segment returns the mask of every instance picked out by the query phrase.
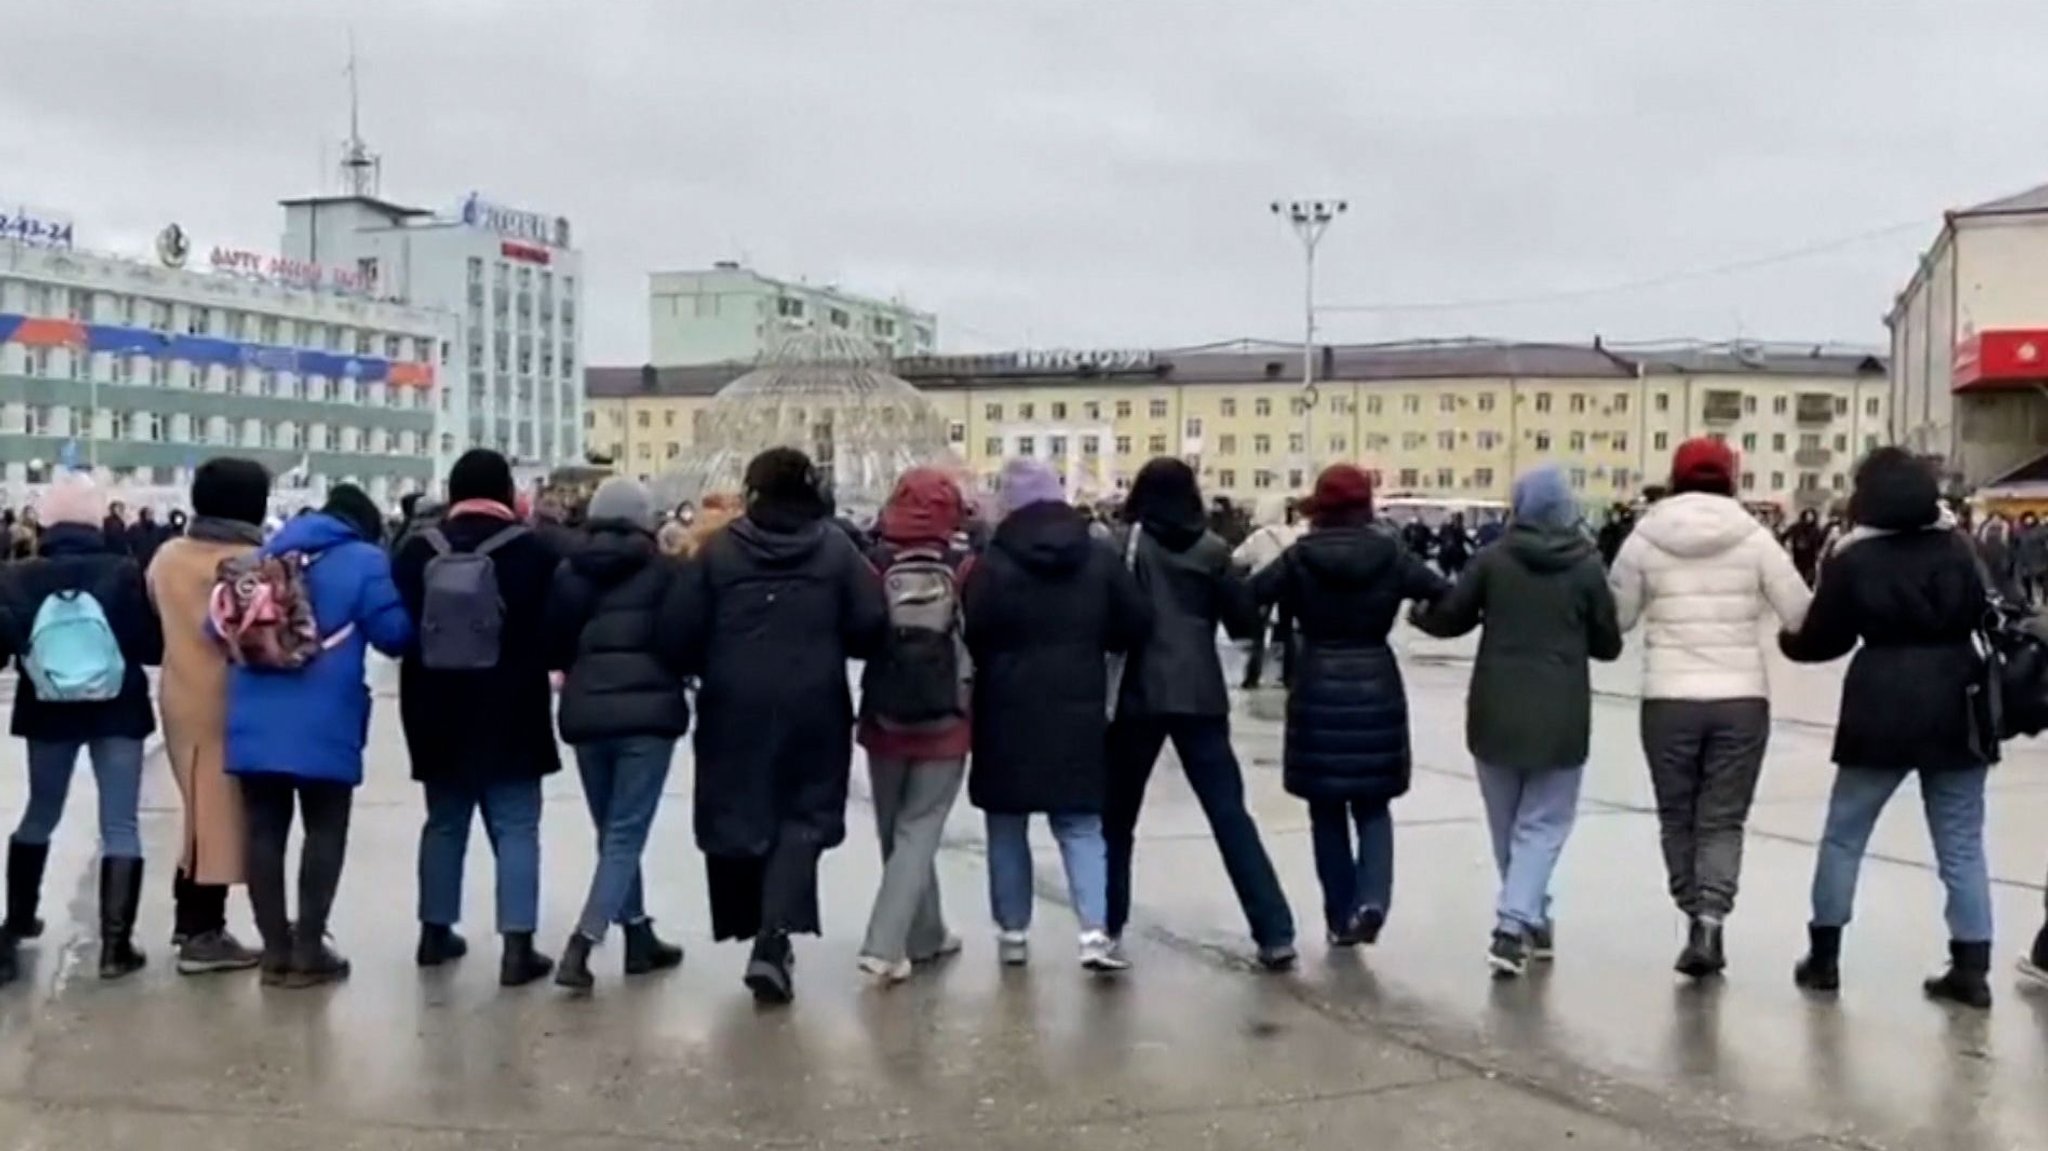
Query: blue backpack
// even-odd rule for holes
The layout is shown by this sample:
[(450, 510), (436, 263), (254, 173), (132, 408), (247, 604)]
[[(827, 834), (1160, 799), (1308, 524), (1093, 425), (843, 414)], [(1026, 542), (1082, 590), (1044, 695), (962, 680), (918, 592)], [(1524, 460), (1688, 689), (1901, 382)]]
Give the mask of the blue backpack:
[(126, 663), (114, 632), (98, 599), (83, 589), (54, 591), (45, 597), (34, 618), (22, 667), (41, 702), (103, 702), (118, 698), (125, 680)]

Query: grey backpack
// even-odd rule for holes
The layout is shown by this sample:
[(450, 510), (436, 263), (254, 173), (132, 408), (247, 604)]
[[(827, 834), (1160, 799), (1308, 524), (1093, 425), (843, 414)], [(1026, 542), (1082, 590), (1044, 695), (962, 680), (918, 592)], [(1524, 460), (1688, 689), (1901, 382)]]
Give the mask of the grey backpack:
[(523, 526), (510, 525), (491, 536), (470, 552), (455, 551), (441, 529), (435, 528), (422, 533), (435, 553), (425, 566), (418, 640), (422, 665), (430, 670), (472, 671), (493, 668), (499, 663), (505, 610), (491, 553), (528, 532)]

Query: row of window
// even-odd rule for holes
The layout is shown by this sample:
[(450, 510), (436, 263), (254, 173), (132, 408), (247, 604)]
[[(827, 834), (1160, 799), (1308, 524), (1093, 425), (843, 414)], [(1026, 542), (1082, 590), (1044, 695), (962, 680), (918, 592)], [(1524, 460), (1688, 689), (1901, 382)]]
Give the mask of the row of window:
[[(518, 267), (515, 278), (511, 264), (507, 260), (492, 261), (492, 286), (501, 291), (515, 284), (519, 291), (528, 292), (537, 285), (542, 300), (553, 300), (556, 277), (552, 271), (524, 266)], [(563, 308), (566, 315), (573, 315), (576, 281), (574, 276), (564, 275), (560, 277)], [(484, 281), (484, 260), (473, 256), (467, 260), (468, 283), (472, 286), (481, 286)]]
[[(1595, 398), (1583, 393), (1565, 394), (1565, 410), (1571, 414), (1586, 414)], [(1600, 413), (1620, 416), (1629, 412), (1629, 393), (1614, 394)], [(1466, 404), (1468, 397), (1453, 393), (1438, 395), (1438, 410), (1445, 413), (1456, 412)], [(1469, 399), (1478, 412), (1490, 412), (1496, 409), (1496, 394), (1487, 391)], [(1148, 400), (1148, 417), (1155, 419), (1168, 418), (1170, 402), (1162, 397)], [(1540, 414), (1554, 411), (1555, 394), (1548, 392), (1534, 393), (1533, 408)], [(1421, 413), (1423, 396), (1411, 393), (1400, 396), (1402, 411), (1409, 414)], [(1252, 401), (1254, 417), (1270, 417), (1273, 413), (1273, 398), (1263, 396)], [(1218, 401), (1220, 417), (1228, 419), (1239, 415), (1239, 400), (1227, 397)], [(1371, 395), (1364, 397), (1364, 414), (1382, 415), (1385, 396)], [(1331, 397), (1329, 409), (1334, 414), (1350, 414), (1354, 408), (1350, 397)], [(1004, 419), (1005, 404), (991, 401), (984, 406), (984, 417), (996, 423)], [(1132, 400), (1116, 400), (1113, 408), (1115, 419), (1130, 419), (1135, 409)], [(1096, 400), (1082, 403), (1083, 418), (1094, 421), (1102, 418), (1103, 405)], [(1067, 419), (1069, 406), (1065, 401), (1048, 403), (1050, 420)], [(1036, 419), (1036, 403), (1028, 401), (1016, 405), (1018, 420)], [(1772, 414), (1785, 416), (1790, 410), (1789, 396), (1773, 396)], [(1881, 398), (1873, 396), (1865, 398), (1865, 415), (1875, 418), (1881, 414)], [(1659, 392), (1653, 398), (1654, 410), (1662, 414), (1670, 410), (1670, 394)], [(1835, 395), (1832, 399), (1834, 415), (1848, 414), (1849, 398)], [(1307, 401), (1296, 396), (1289, 401), (1291, 415), (1303, 415)], [(1742, 403), (1745, 414), (1756, 414), (1757, 396), (1745, 395)], [(1188, 436), (1201, 435), (1201, 417), (1188, 417)]]
[[(362, 428), (354, 425), (308, 424), (284, 420), (275, 424), (223, 417), (191, 417), (186, 415), (114, 410), (104, 413), (102, 440), (256, 448), (301, 449), (399, 455), (416, 455), (430, 444), (427, 434), (406, 429), (394, 432), (380, 427)], [(18, 426), (0, 426), (6, 434), (71, 438), (88, 434), (89, 410), (59, 406), (23, 405)]]
[(89, 288), (59, 288), (46, 284), (0, 278), (0, 310), (17, 310), (29, 316), (60, 317), (85, 322), (253, 342), (267, 346), (315, 349), (402, 361), (446, 363), (446, 352), (431, 336), (384, 333), (343, 325), (97, 291)]
[[(781, 319), (804, 320), (809, 312), (805, 299), (788, 296), (778, 296), (775, 303), (775, 313)], [(870, 314), (866, 326), (869, 334), (892, 340), (898, 335), (898, 323), (894, 317), (880, 314)], [(695, 297), (694, 311), (699, 318), (714, 318), (720, 312), (719, 295), (705, 292)], [(852, 330), (852, 315), (845, 308), (828, 304), (824, 310), (824, 322), (842, 330)], [(932, 330), (921, 324), (912, 326), (913, 344), (922, 348), (931, 347), (934, 337)], [(766, 304), (765, 300), (758, 305), (765, 315)]]
[(232, 395), (247, 395), (405, 410), (426, 406), (425, 389), (340, 378), (252, 368), (235, 369), (219, 365), (198, 365), (143, 356), (121, 356), (110, 353), (84, 354), (46, 348), (23, 348), (22, 372), (27, 376), (180, 389)]

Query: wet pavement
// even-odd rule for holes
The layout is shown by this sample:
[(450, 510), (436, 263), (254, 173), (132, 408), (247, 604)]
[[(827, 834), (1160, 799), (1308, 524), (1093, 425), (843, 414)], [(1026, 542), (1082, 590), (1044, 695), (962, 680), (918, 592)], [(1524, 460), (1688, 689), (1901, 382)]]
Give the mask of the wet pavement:
[[(1903, 791), (1873, 845), (1837, 1002), (1807, 1001), (1788, 979), (1803, 940), (1806, 883), (1831, 769), (1825, 760), (1836, 668), (1785, 675), (1725, 983), (1686, 988), (1668, 970), (1682, 927), (1666, 901), (1626, 664), (1604, 672), (1582, 818), (1559, 877), (1560, 960), (1517, 984), (1489, 981), (1483, 959), (1493, 891), (1483, 825), (1461, 738), (1466, 645), (1415, 640), (1408, 663), (1419, 769), (1414, 793), (1399, 804), (1399, 876), (1393, 920), (1378, 949), (1326, 952), (1302, 806), (1280, 791), (1278, 727), (1245, 717), (1237, 729), (1250, 795), (1302, 927), (1303, 968), (1291, 977), (1253, 974), (1244, 928), (1193, 798), (1174, 770), (1160, 771), (1140, 834), (1132, 974), (1110, 983), (1080, 973), (1054, 855), (1044, 840), (1033, 967), (998, 969), (987, 924), (977, 817), (962, 801), (940, 863), (946, 905), (966, 952), (901, 988), (870, 989), (853, 966), (878, 867), (864, 803), (849, 815), (853, 836), (824, 866), (827, 937), (801, 943), (793, 1010), (757, 1010), (738, 980), (744, 949), (707, 939), (701, 861), (690, 846), (686, 771), (673, 777), (647, 864), (652, 910), (690, 952), (683, 970), (627, 983), (617, 978), (617, 944), (600, 953), (598, 994), (578, 1001), (547, 985), (502, 992), (495, 984), (487, 847), (475, 836), (468, 885), (472, 957), (425, 975), (412, 968), (413, 849), (420, 816), (388, 701), (380, 703), (335, 928), (357, 969), (347, 986), (314, 992), (266, 991), (245, 975), (182, 980), (169, 970), (169, 871), (176, 835), (175, 797), (159, 764), (146, 791), (145, 839), (154, 866), (143, 926), (152, 967), (118, 985), (92, 978), (91, 789), (81, 780), (52, 867), (48, 937), (28, 950), (29, 979), (0, 993), (0, 1148), (562, 1148), (1241, 1148), (2048, 1148), (2048, 997), (2019, 994), (2003, 970), (1989, 1017), (1924, 1003), (1917, 980), (1941, 960), (1940, 896), (1913, 796)], [(2048, 841), (2048, 749), (2024, 748), (1996, 773), (1991, 836), (2006, 965), (2039, 921)], [(556, 948), (582, 896), (593, 844), (573, 778), (549, 787), (543, 941)], [(7, 740), (0, 769), (0, 819), (12, 822), (22, 798), (19, 743)]]

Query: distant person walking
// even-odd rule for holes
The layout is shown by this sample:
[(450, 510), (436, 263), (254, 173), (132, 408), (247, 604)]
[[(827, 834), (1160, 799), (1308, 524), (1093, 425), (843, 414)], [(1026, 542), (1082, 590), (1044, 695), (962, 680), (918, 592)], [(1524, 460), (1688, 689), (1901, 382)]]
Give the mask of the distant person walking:
[(1689, 919), (1687, 941), (1674, 966), (1693, 979), (1717, 974), (1726, 966), (1722, 924), (1733, 909), (1740, 878), (1744, 833), (1770, 733), (1769, 691), (1759, 627), (1767, 615), (1796, 630), (1811, 599), (1805, 582), (1773, 535), (1734, 498), (1739, 467), (1733, 451), (1717, 439), (1699, 438), (1683, 442), (1674, 454), (1670, 494), (1645, 510), (1617, 555), (1609, 576), (1622, 630), (1644, 624), (1645, 644), (1641, 734), (1658, 808), (1671, 899)]
[(1517, 478), (1512, 490), (1512, 519), (1500, 544), (1483, 551), (1448, 596), (1413, 613), (1420, 629), (1448, 639), (1483, 627), (1468, 694), (1466, 737), (1475, 764), (1501, 884), (1489, 960), (1497, 974), (1520, 975), (1531, 959), (1548, 959), (1554, 948), (1550, 880), (1574, 823), (1581, 780), (1589, 751), (1592, 707), (1589, 660), (1614, 660), (1623, 648), (1614, 603), (1600, 555), (1579, 527), (1580, 511), (1560, 468), (1546, 463)]

